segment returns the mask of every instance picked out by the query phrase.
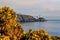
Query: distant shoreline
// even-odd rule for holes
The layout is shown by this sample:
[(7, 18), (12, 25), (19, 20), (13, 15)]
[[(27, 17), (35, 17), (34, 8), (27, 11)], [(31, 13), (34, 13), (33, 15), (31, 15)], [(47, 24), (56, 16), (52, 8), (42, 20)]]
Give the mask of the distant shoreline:
[(60, 21), (60, 20), (46, 20), (49, 21)]
[(17, 21), (22, 22), (42, 22), (46, 21), (46, 19), (42, 17), (37, 18), (37, 19), (32, 16), (28, 15), (23, 15), (17, 14)]

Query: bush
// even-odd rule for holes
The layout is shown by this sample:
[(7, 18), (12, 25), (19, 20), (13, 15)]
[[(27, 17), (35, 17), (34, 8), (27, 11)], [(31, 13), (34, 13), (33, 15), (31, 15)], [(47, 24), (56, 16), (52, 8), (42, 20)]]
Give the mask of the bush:
[(9, 7), (5, 6), (5, 7), (0, 8), (0, 32), (1, 36), (4, 35), (5, 36), (9, 36), (11, 40), (20, 40), (20, 38), (24, 31), (22, 27), (21, 28), (21, 24), (16, 21), (17, 15), (16, 17), (16, 12), (12, 11), (14, 10)]

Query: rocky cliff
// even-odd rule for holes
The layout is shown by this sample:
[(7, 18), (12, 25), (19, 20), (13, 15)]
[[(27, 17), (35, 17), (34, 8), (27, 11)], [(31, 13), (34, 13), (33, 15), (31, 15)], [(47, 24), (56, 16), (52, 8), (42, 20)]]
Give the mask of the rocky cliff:
[(17, 21), (22, 22), (33, 22), (40, 21), (44, 21), (46, 20), (42, 17), (41, 17), (37, 19), (32, 16), (28, 15), (23, 15), (17, 14)]

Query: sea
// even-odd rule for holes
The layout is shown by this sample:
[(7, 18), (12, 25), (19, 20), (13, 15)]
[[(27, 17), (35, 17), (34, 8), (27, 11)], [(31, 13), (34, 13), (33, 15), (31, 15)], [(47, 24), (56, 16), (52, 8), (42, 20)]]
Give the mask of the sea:
[(49, 35), (58, 36), (60, 36), (60, 21), (56, 20), (55, 21), (51, 21), (39, 22), (29, 22), (21, 23), (22, 26), (26, 32), (28, 32), (30, 28), (31, 29), (34, 31), (34, 30), (38, 30), (43, 29), (49, 33)]

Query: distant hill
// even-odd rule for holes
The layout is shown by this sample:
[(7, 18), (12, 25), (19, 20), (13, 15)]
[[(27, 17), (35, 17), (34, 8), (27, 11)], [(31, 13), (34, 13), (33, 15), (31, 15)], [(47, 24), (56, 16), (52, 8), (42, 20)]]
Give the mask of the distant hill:
[(46, 20), (42, 17), (41, 17), (37, 19), (32, 16), (28, 15), (17, 14), (17, 21), (22, 22), (33, 22), (40, 21), (44, 21)]

